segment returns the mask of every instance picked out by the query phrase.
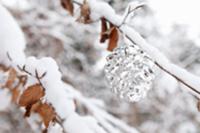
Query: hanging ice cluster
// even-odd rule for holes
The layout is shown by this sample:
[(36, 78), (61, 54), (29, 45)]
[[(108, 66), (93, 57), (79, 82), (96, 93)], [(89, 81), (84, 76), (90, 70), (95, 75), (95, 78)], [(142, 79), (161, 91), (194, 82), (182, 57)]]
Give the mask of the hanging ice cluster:
[(113, 92), (117, 94), (120, 98), (124, 99), (130, 102), (136, 102), (140, 100), (145, 97), (149, 89), (151, 88), (153, 79), (154, 79), (154, 74), (153, 70), (154, 64), (151, 58), (143, 51), (136, 45), (129, 45), (125, 44), (116, 48), (107, 58), (107, 63), (105, 66), (105, 74), (108, 81), (111, 86)]

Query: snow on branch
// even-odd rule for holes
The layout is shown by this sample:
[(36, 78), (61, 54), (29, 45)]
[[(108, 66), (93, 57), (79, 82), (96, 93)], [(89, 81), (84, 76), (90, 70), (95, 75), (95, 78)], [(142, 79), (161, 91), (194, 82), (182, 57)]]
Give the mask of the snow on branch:
[[(73, 99), (71, 95), (66, 91), (65, 92), (65, 88), (64, 84), (61, 79), (61, 74), (58, 69), (58, 67), (54, 59), (46, 57), (44, 58), (39, 59), (39, 60), (34, 57), (29, 57), (28, 59), (27, 57), (25, 64), (22, 66), (18, 66), (19, 69), (26, 74), (31, 78), (35, 78), (36, 82), (35, 84), (39, 82), (44, 90), (45, 94), (44, 96), (44, 100), (52, 106), (59, 117), (59, 121), (64, 129), (65, 132), (73, 133), (76, 132), (91, 133), (95, 132), (100, 133), (105, 133), (105, 131), (99, 125), (98, 127), (98, 122), (93, 118), (89, 116), (83, 116), (85, 117), (78, 115), (75, 111), (75, 104)], [(78, 126), (79, 128), (76, 127)]]
[(185, 85), (192, 94), (198, 98), (200, 98), (200, 79), (199, 77), (192, 74), (186, 70), (170, 62), (158, 49), (147, 43), (143, 37), (131, 27), (130, 27), (125, 23), (128, 14), (133, 12), (128, 12), (131, 10), (130, 7), (134, 8), (138, 6), (140, 7), (143, 4), (135, 3), (130, 3), (130, 4), (127, 9), (130, 10), (125, 12), (125, 14), (121, 16), (115, 13), (114, 9), (109, 5), (105, 2), (100, 1), (96, 0), (87, 0), (89, 1), (83, 0), (72, 0), (73, 3), (83, 7), (86, 3), (90, 12), (89, 17), (85, 18), (86, 19), (90, 19), (91, 22), (94, 22), (98, 20), (104, 19), (108, 22), (115, 26), (128, 40), (137, 45), (140, 47), (152, 57), (155, 63), (159, 68), (167, 73), (176, 79), (181, 83)]
[(72, 93), (72, 95), (74, 98), (75, 99), (84, 105), (94, 116), (103, 126), (107, 127), (106, 129), (111, 132), (113, 131), (118, 132), (116, 129), (111, 126), (114, 125), (119, 128), (123, 131), (129, 133), (129, 132), (133, 133), (137, 133), (139, 132), (135, 129), (129, 126), (118, 119), (114, 117), (108, 113), (104, 110), (104, 104), (100, 101), (93, 103), (94, 99), (87, 98), (83, 96), (83, 95), (70, 85), (69, 84), (65, 84), (67, 89), (68, 93)]
[(20, 63), (22, 62), (23, 63), (25, 59), (25, 55), (23, 51), (24, 51), (26, 42), (23, 34), (17, 23), (11, 15), (4, 7), (0, 5), (0, 17), (1, 21), (0, 30), (1, 31), (0, 34), (1, 37), (0, 40), (1, 45), (0, 50), (0, 64), (9, 65), (10, 65), (10, 60), (6, 57), (8, 57), (7, 53), (9, 52), (12, 55), (16, 55), (11, 57), (13, 60), (13, 62)]
[[(4, 27), (0, 26), (7, 41), (3, 39), (0, 45), (1, 48), (0, 53), (0, 70), (6, 75), (5, 82), (0, 84), (0, 87), (10, 91), (12, 95), (11, 98), (13, 102), (17, 104), (21, 107), (25, 109), (24, 117), (29, 117), (32, 113), (36, 113), (41, 116), (44, 128), (44, 132), (50, 132), (57, 133), (61, 132), (68, 133), (104, 133), (113, 132), (118, 133), (122, 132), (133, 133), (139, 133), (135, 128), (130, 127), (121, 121), (106, 112), (104, 108), (99, 105), (95, 100), (86, 98), (83, 96), (71, 86), (65, 83), (61, 79), (61, 74), (58, 66), (54, 59), (46, 57), (39, 59), (34, 58), (36, 57), (30, 57), (26, 58), (24, 52), (25, 45), (25, 41), (22, 32), (16, 22), (9, 13), (0, 4), (0, 19), (5, 23)], [(76, 107), (75, 100), (76, 100), (83, 104), (87, 109), (91, 115), (87, 115), (83, 116), (79, 115), (76, 111)], [(9, 29), (7, 23), (14, 29), (13, 34)], [(12, 41), (12, 33), (15, 38)], [(34, 123), (30, 123), (31, 126)], [(9, 35), (11, 38), (10, 40)]]
[[(59, 130), (59, 128), (63, 128), (63, 132), (75, 133), (106, 133), (106, 131), (120, 133), (121, 131), (135, 133), (139, 132), (135, 129), (130, 127), (124, 123), (107, 113), (102, 107), (100, 108), (95, 104), (90, 101), (94, 100), (83, 97), (76, 89), (69, 85), (64, 83), (61, 79), (61, 74), (58, 67), (56, 63), (53, 58), (46, 57), (39, 59), (34, 58), (36, 57), (28, 57), (23, 65), (17, 65), (17, 69), (18, 68), (22, 75), (28, 76), (25, 86), (26, 89), (20, 90), (24, 92), (19, 96), (19, 100), (15, 100), (21, 105), (26, 107), (26, 111), (25, 116), (30, 116), (31, 111), (37, 110), (39, 104), (43, 104), (48, 105), (53, 107), (54, 112), (57, 116), (51, 115), (47, 117), (54, 117), (48, 121), (46, 127), (48, 127), (51, 121), (59, 122), (60, 126), (57, 130)], [(76, 100), (83, 104), (90, 112), (94, 116), (81, 116), (75, 112), (76, 107), (74, 101)], [(42, 93), (37, 91), (40, 86), (43, 90)], [(32, 97), (35, 99), (27, 100), (27, 95), (29, 95), (29, 99)], [(45, 121), (47, 118), (43, 116)], [(50, 126), (49, 130), (52, 128)], [(38, 100), (35, 102), (32, 101)]]
[(153, 58), (155, 63), (158, 67), (164, 71), (169, 74), (183, 84), (188, 87), (190, 92), (197, 97), (200, 98), (200, 88), (199, 90), (200, 82), (200, 78), (197, 76), (192, 74), (186, 70), (172, 63), (156, 48), (149, 44), (133, 29), (128, 26), (124, 25), (125, 26), (120, 27), (120, 29), (131, 42), (137, 44), (144, 50)]

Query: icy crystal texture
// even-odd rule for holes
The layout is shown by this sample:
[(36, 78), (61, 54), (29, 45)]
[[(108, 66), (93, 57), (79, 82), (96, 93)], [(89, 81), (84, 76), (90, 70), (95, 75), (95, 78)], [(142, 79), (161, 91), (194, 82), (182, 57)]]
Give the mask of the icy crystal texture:
[(113, 92), (117, 94), (120, 98), (124, 99), (127, 101), (132, 102), (136, 102), (140, 100), (145, 97), (149, 89), (151, 88), (153, 79), (154, 79), (154, 73), (153, 71), (154, 63), (150, 57), (136, 45), (129, 45), (125, 44), (116, 48), (107, 58), (107, 63), (105, 66), (105, 74), (109, 84), (110, 84)]

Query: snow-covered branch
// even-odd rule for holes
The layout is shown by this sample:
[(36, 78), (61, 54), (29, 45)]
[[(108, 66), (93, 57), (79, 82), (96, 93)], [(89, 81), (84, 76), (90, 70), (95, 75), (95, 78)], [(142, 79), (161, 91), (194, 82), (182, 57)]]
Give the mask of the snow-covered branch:
[[(90, 6), (90, 12), (91, 10), (90, 16), (92, 21), (96, 21), (102, 19), (100, 18), (104, 18), (109, 22), (116, 26), (120, 31), (128, 40), (137, 45), (140, 47), (152, 57), (156, 65), (161, 69), (176, 79), (181, 83), (188, 87), (189, 92), (190, 92), (195, 96), (199, 98), (200, 98), (200, 78), (197, 76), (192, 74), (186, 70), (170, 62), (165, 55), (162, 54), (158, 49), (151, 45), (147, 43), (145, 39), (137, 32), (131, 27), (124, 23), (124, 19), (125, 19), (127, 15), (125, 12), (125, 15), (121, 16), (115, 13), (114, 9), (106, 3), (101, 1), (95, 0), (89, 0), (88, 2)], [(82, 5), (83, 1), (84, 0), (72, 0), (75, 4), (79, 3), (79, 5)], [(131, 3), (128, 8), (133, 4), (133, 8), (134, 7), (141, 4), (134, 3)]]
[[(44, 100), (52, 105), (59, 117), (60, 122), (59, 122), (66, 132), (73, 133), (78, 132), (85, 133), (106, 133), (106, 131), (120, 133), (121, 131), (125, 132), (138, 133), (137, 129), (132, 128), (127, 125), (109, 114), (101, 107), (91, 102), (94, 100), (86, 98), (79, 93), (76, 89), (69, 85), (61, 81), (61, 74), (58, 69), (56, 62), (51, 58), (46, 57), (38, 60), (34, 57), (30, 57), (26, 59), (25, 64), (18, 66), (19, 70), (21, 71), (23, 75), (27, 73), (28, 79), (26, 86), (28, 86), (35, 84), (39, 82), (45, 91), (45, 95)], [(74, 100), (78, 101), (84, 105), (94, 117), (90, 116), (79, 116), (75, 111), (75, 105)], [(82, 127), (77, 129), (77, 126)], [(118, 127), (119, 128), (115, 128), (115, 126)]]
[(200, 98), (200, 88), (199, 90), (200, 82), (200, 78), (197, 76), (192, 74), (186, 70), (172, 63), (156, 48), (146, 42), (135, 30), (128, 26), (124, 25), (125, 26), (120, 27), (120, 29), (129, 40), (133, 43), (137, 44), (153, 58), (155, 63), (158, 67), (164, 71), (169, 74), (183, 84), (188, 87), (190, 92), (197, 97)]
[[(30, 112), (35, 112), (39, 113), (42, 117), (44, 124), (47, 129), (44, 131), (53, 132), (83, 133), (102, 133), (113, 132), (117, 133), (124, 132), (138, 133), (138, 131), (122, 122), (108, 113), (91, 99), (86, 98), (77, 91), (71, 86), (65, 83), (61, 79), (61, 74), (58, 66), (54, 59), (46, 57), (39, 59), (34, 58), (36, 57), (28, 57), (26, 58), (24, 53), (25, 43), (22, 32), (19, 28), (15, 21), (9, 13), (0, 5), (0, 17), (5, 23), (10, 22), (10, 26), (17, 30), (10, 32), (8, 25), (3, 26), (2, 32), (6, 35), (4, 39), (8, 40), (2, 40), (1, 44), (0, 57), (0, 64), (5, 65), (13, 71), (9, 71), (10, 69), (5, 70), (5, 74), (9, 70), (7, 81), (5, 88), (8, 88), (15, 96), (15, 102), (21, 106), (21, 107), (25, 107), (25, 116), (30, 116)], [(76, 100), (83, 104), (91, 114), (91, 115), (80, 116), (76, 111), (76, 106), (74, 100)], [(15, 40), (9, 39), (9, 35), (4, 33), (10, 33), (14, 34)], [(26, 76), (27, 78), (23, 82), (20, 80), (21, 76)], [(17, 86), (15, 82), (19, 82)], [(58, 124), (50, 124), (54, 122)], [(18, 46), (18, 41), (21, 46)]]
[(104, 104), (96, 105), (92, 102), (93, 100), (94, 99), (87, 98), (85, 97), (74, 88), (70, 85), (65, 83), (67, 91), (71, 92), (73, 97), (78, 101), (83, 104), (83, 105), (87, 107), (87, 108), (102, 125), (106, 126), (106, 129), (111, 131), (120, 132), (117, 129), (112, 127), (112, 124), (119, 128), (123, 131), (126, 132), (137, 133), (139, 132), (135, 129), (131, 127), (130, 127), (126, 124), (114, 117), (108, 113), (104, 110)]

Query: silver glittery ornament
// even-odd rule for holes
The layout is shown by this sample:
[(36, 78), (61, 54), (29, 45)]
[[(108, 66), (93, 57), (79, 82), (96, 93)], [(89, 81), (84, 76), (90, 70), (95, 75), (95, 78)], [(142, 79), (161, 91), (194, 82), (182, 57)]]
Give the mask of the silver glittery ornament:
[(108, 81), (111, 87), (113, 92), (117, 94), (120, 98), (124, 99), (130, 102), (135, 102), (140, 100), (145, 97), (149, 89), (151, 88), (153, 79), (154, 79), (154, 73), (153, 71), (154, 63), (150, 57), (136, 45), (129, 45), (125, 44), (116, 48), (107, 58), (107, 63), (105, 66), (105, 74)]

